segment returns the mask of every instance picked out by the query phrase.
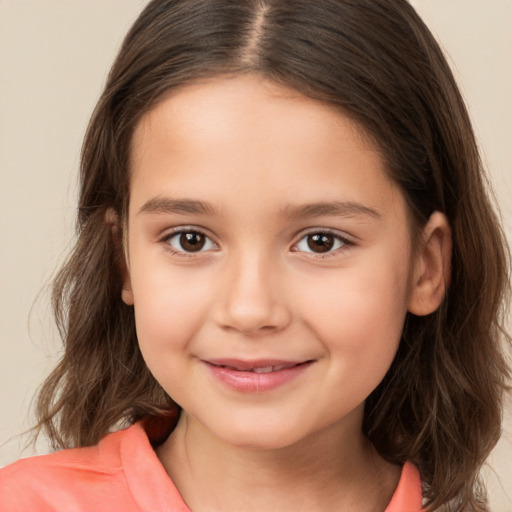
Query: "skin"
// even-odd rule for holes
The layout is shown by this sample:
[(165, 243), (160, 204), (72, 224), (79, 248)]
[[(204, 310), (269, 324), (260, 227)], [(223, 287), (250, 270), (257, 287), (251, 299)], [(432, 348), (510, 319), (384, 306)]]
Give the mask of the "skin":
[[(143, 117), (136, 130), (132, 146), (131, 191), (126, 240), (126, 265), (123, 301), (134, 306), (140, 348), (152, 374), (183, 410), (175, 431), (157, 452), (188, 506), (195, 512), (215, 510), (324, 511), (384, 511), (398, 482), (400, 469), (382, 460), (363, 436), (361, 428), (365, 399), (384, 377), (395, 355), (407, 311), (426, 315), (439, 306), (449, 270), (450, 233), (445, 217), (435, 212), (424, 230), (420, 249), (413, 252), (409, 216), (403, 194), (387, 175), (381, 154), (355, 122), (328, 106), (254, 75), (210, 79), (172, 92)], [(298, 377), (274, 389), (256, 393), (238, 392), (214, 377), (204, 362), (217, 358), (311, 361)], [(180, 233), (193, 231), (207, 237), (201, 250), (193, 252), (180, 245)], [(333, 249), (319, 253), (310, 235), (326, 232)], [(197, 211), (197, 201), (209, 203), (206, 211)], [(322, 203), (322, 208), (304, 208)]]

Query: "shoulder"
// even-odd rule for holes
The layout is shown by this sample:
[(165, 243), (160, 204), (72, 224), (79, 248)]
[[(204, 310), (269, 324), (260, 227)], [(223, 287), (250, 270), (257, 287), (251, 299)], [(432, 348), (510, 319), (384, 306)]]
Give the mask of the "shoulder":
[(119, 511), (128, 512), (143, 511), (190, 512), (159, 460), (151, 444), (170, 432), (174, 419), (169, 415), (152, 421), (138, 422), (126, 429), (107, 435), (97, 446), (59, 451), (49, 455), (23, 459), (0, 470), (0, 512), (46, 512), (53, 511), (96, 512)]
[(30, 510), (34, 511), (61, 510), (106, 510), (111, 508), (113, 495), (118, 500), (117, 504), (124, 510), (137, 510), (126, 482), (121, 453), (121, 447), (125, 436), (138, 437), (137, 426), (135, 425), (126, 430), (110, 434), (96, 446), (65, 450), (46, 455), (22, 459), (0, 470), (0, 511)]

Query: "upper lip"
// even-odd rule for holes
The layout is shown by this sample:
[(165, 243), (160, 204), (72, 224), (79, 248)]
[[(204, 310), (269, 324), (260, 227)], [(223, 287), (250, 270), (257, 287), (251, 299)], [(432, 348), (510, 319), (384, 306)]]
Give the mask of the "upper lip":
[(209, 359), (204, 361), (214, 366), (225, 367), (241, 371), (246, 371), (258, 368), (278, 367), (280, 369), (289, 368), (311, 361), (309, 360), (300, 360), (296, 361), (273, 359), (243, 360), (230, 358), (224, 358), (220, 359)]

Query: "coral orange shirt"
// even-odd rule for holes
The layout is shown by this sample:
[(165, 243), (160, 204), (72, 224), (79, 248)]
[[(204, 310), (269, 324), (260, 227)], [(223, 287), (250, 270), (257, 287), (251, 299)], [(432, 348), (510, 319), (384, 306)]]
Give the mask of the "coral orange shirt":
[[(97, 446), (65, 450), (47, 455), (22, 459), (0, 470), (0, 512), (46, 512), (50, 511), (83, 512), (138, 512), (143, 511), (160, 512), (190, 512), (159, 460), (141, 423), (136, 423), (130, 427), (108, 435)], [(402, 470), (400, 481), (392, 499), (385, 512), (421, 512), (422, 501), (420, 477), (414, 465), (406, 463)]]

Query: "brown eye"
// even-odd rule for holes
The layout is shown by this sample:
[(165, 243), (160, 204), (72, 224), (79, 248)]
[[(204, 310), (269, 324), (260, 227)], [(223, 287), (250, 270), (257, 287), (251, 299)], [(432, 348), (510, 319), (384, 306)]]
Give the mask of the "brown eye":
[(319, 234), (313, 234), (307, 236), (307, 242), (308, 246), (313, 252), (317, 252), (321, 253), (330, 251), (333, 247), (335, 242), (335, 237), (330, 234), (321, 233)]
[(170, 236), (166, 237), (165, 241), (172, 249), (176, 253), (195, 253), (207, 250), (213, 249), (217, 246), (204, 234), (197, 231), (182, 231), (180, 232), (176, 232)]
[(297, 244), (294, 250), (302, 252), (319, 254), (333, 252), (350, 243), (338, 235), (327, 231), (323, 232), (315, 232), (305, 235)]
[(188, 252), (193, 252), (200, 251), (204, 247), (205, 243), (205, 237), (201, 234), (197, 232), (191, 232), (189, 233), (182, 233), (179, 238), (180, 244), (183, 249)]

